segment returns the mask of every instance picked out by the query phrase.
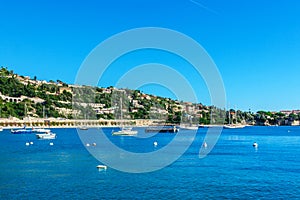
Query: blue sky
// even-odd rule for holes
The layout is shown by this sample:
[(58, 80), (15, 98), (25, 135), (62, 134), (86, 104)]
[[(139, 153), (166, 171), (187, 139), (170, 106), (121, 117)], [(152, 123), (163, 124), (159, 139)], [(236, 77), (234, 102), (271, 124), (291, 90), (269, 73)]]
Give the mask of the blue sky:
[[(226, 0), (180, 0), (176, 1), (140, 0), (118, 1), (114, 0), (106, 1), (57, 1), (53, 0), (35, 1), (30, 0), (26, 1), (0, 1), (0, 65), (5, 66), (20, 74), (32, 76), (36, 75), (38, 79), (53, 80), (59, 79), (69, 83), (74, 83), (80, 65), (89, 53), (101, 42), (113, 35), (129, 29), (143, 27), (162, 27), (172, 29), (184, 33), (201, 44), (211, 56), (218, 68), (225, 84), (227, 99), (229, 103), (243, 110), (265, 110), (300, 109), (300, 89), (299, 85), (300, 63), (300, 1), (294, 0), (261, 1), (255, 0)], [(121, 65), (128, 63), (130, 67), (138, 59), (138, 64), (156, 61), (172, 65), (172, 56), (156, 56), (156, 52), (149, 52), (148, 56), (145, 52), (127, 57)], [(199, 79), (199, 101), (205, 104), (210, 104), (209, 96), (205, 84)], [(172, 95), (167, 89), (153, 88), (146, 86), (143, 90), (165, 96)], [(108, 78), (100, 85), (107, 86), (116, 83)], [(120, 72), (117, 65), (114, 70), (116, 74)]]

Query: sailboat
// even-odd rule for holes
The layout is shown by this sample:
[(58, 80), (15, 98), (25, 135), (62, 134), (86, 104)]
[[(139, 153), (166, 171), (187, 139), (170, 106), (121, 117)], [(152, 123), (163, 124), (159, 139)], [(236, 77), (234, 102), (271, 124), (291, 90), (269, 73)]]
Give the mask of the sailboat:
[[(36, 128), (32, 130), (34, 131), (33, 132), (41, 134), (44, 133), (49, 133), (50, 131), (50, 129), (40, 128)], [(45, 106), (43, 106), (43, 119), (45, 119)], [(50, 127), (50, 124), (49, 125)]]
[[(49, 129), (41, 128), (37, 128), (39, 129), (34, 129), (34, 131), (36, 134), (36, 138), (39, 139), (55, 139), (56, 137), (56, 133), (51, 132), (51, 130)], [(45, 119), (45, 106), (43, 106), (43, 119)], [(49, 125), (50, 127), (50, 124)]]
[[(133, 129), (130, 127), (125, 127), (123, 123), (122, 124), (121, 130), (117, 131), (113, 131), (112, 134), (112, 135), (117, 136), (133, 136), (137, 134), (139, 132), (135, 130), (131, 130)], [(120, 110), (121, 115), (120, 117), (122, 121), (123, 119), (122, 104), (122, 98), (120, 98)]]
[(80, 130), (88, 130), (88, 128), (86, 124), (87, 124), (86, 121), (87, 117), (86, 119), (86, 113), (85, 116), (85, 120), (84, 124), (79, 127)]
[(228, 129), (235, 129), (240, 128), (238, 129), (246, 127), (244, 126), (246, 125), (238, 124), (237, 125), (237, 111), (235, 111), (235, 117), (236, 115), (235, 119), (236, 117), (236, 123), (234, 124), (233, 125), (233, 121), (230, 116), (231, 116), (230, 111), (229, 109), (229, 124), (224, 125), (223, 128)]
[[(14, 134), (30, 134), (34, 132), (33, 130), (35, 129), (31, 128), (26, 128), (26, 123), (25, 123), (23, 128), (15, 130), (13, 129), (11, 129), (11, 133)], [(27, 106), (25, 103), (24, 108), (24, 114), (26, 115), (24, 115), (27, 119)]]

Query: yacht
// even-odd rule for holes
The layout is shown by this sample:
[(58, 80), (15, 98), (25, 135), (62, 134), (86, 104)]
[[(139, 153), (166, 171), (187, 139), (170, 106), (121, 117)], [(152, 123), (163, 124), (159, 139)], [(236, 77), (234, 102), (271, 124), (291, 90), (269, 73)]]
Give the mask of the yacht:
[(188, 124), (180, 124), (180, 128), (182, 129), (193, 130), (198, 130), (199, 126), (198, 125)]
[(0, 128), (0, 132), (3, 131), (3, 127), (1, 125)]
[(33, 129), (33, 132), (38, 133), (47, 133), (51, 131), (50, 129), (39, 128), (37, 129)]
[(55, 139), (56, 138), (56, 134), (49, 131), (50, 132), (44, 132), (36, 134), (37, 139)]
[(111, 134), (117, 136), (119, 135), (120, 136), (132, 136), (137, 134), (139, 132), (131, 129), (133, 128), (129, 127), (122, 127), (121, 130), (117, 131), (115, 131)]
[(233, 129), (244, 128), (245, 126), (246, 125), (238, 124), (226, 124), (228, 125), (224, 125), (223, 128), (228, 129)]

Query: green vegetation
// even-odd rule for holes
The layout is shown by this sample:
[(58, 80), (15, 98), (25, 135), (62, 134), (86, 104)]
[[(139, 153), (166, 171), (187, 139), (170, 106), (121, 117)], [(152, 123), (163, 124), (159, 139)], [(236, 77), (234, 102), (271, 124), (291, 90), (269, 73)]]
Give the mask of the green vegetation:
[(0, 73), (0, 118), (16, 117), (21, 119), (27, 116), (42, 118), (45, 117), (86, 119), (120, 119), (122, 114), (122, 119), (145, 119), (162, 120), (174, 124), (182, 123), (207, 124), (220, 124), (237, 123), (263, 125), (282, 125), (300, 119), (300, 113), (291, 113), (288, 115), (278, 112), (274, 112), (258, 111), (257, 113), (245, 112), (232, 109), (228, 111), (211, 106), (205, 106), (201, 104), (195, 104), (176, 101), (169, 98), (165, 98), (144, 94), (140, 90), (118, 89), (111, 86), (107, 88), (101, 88), (97, 87), (68, 85), (60, 80), (47, 82), (37, 80), (36, 75), (32, 80), (28, 77), (18, 75), (1, 66)]

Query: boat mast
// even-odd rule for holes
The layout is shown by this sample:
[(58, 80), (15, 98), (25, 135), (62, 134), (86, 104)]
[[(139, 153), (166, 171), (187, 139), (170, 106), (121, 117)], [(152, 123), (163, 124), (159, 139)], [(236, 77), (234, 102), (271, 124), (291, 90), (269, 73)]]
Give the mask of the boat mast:
[(123, 118), (122, 105), (122, 95), (120, 98), (120, 113), (121, 125), (122, 129), (124, 126), (123, 122)]
[(24, 115), (26, 119), (27, 116), (27, 104), (25, 102), (24, 109)]
[(235, 123), (237, 126), (237, 108), (235, 106), (235, 115), (236, 123)]
[(228, 124), (231, 125), (232, 124), (231, 119), (231, 112), (230, 105), (228, 105)]

